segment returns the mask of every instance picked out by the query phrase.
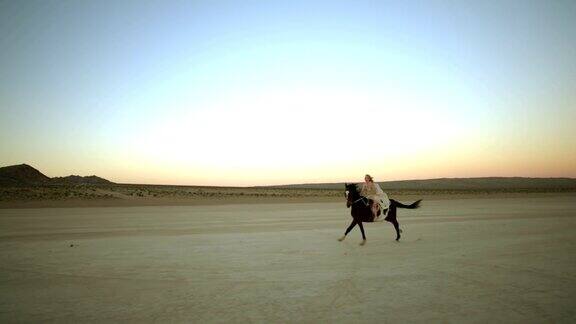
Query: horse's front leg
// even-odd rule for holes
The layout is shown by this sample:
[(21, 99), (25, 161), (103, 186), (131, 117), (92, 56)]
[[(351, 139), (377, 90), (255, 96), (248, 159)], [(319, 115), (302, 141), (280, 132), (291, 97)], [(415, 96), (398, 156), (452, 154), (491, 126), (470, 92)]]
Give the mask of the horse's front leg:
[(357, 223), (354, 219), (346, 230), (344, 235), (337, 240), (342, 241), (346, 238), (346, 236), (354, 227), (355, 225), (356, 227)]
[(363, 240), (360, 244), (360, 245), (364, 245), (366, 243), (366, 239), (365, 232), (363, 227), (362, 222), (358, 222), (358, 224), (360, 228), (362, 235)]

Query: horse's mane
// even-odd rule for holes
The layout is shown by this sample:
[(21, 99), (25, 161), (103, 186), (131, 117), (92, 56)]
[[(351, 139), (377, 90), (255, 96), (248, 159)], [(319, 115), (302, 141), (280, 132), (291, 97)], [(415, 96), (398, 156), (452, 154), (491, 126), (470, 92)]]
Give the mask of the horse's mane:
[(356, 193), (360, 193), (359, 185), (358, 184), (350, 183), (351, 184), (346, 184), (346, 188), (349, 189), (354, 189)]

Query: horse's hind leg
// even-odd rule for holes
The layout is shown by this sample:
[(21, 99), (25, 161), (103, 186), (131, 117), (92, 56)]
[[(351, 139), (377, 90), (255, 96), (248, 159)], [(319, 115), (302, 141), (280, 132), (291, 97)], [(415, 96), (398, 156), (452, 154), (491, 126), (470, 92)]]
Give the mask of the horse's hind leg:
[(401, 230), (399, 227), (399, 223), (398, 223), (396, 215), (397, 211), (397, 203), (395, 200), (391, 200), (391, 204), (386, 218), (385, 218), (388, 222), (392, 223), (396, 231), (396, 241), (399, 241), (400, 237)]
[(354, 219), (352, 222), (346, 230), (344, 235), (337, 240), (342, 241), (343, 241), (348, 233), (357, 225), (357, 223)]
[(366, 243), (366, 239), (365, 232), (363, 227), (362, 222), (358, 222), (358, 224), (360, 228), (362, 234), (363, 240), (360, 244), (360, 245), (364, 245)]
[(392, 219), (392, 223), (396, 231), (396, 241), (400, 241), (399, 240), (401, 236), (401, 234), (400, 236), (401, 231), (399, 227), (399, 224), (395, 218), (393, 221)]

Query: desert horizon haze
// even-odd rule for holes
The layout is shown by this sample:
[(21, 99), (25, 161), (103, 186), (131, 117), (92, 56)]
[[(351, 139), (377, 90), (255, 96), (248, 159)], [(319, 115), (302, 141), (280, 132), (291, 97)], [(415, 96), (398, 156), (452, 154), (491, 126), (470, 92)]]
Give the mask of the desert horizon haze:
[(576, 118), (576, 1), (378, 1), (288, 1), (290, 2), (178, 1), (101, 1), (95, 2), (1, 1), (0, 10), (0, 166), (29, 162), (53, 177), (74, 174), (95, 174), (115, 182), (131, 183), (239, 186), (348, 181), (370, 173), (379, 181), (452, 177), (576, 177), (576, 137), (572, 126)]

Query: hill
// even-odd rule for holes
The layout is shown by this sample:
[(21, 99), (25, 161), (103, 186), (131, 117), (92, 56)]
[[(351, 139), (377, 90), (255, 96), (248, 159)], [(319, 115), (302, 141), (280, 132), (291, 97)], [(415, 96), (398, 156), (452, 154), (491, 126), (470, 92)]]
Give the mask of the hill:
[(57, 177), (51, 178), (45, 175), (33, 167), (27, 164), (22, 164), (18, 165), (14, 165), (0, 168), (0, 186), (26, 186), (49, 185), (93, 185), (112, 184), (114, 183), (96, 176), (82, 176), (74, 175), (63, 177)]
[(8, 186), (11, 185), (26, 185), (45, 184), (49, 183), (51, 179), (36, 169), (26, 164), (21, 164), (19, 165), (15, 165), (3, 167), (0, 168), (0, 185)]

